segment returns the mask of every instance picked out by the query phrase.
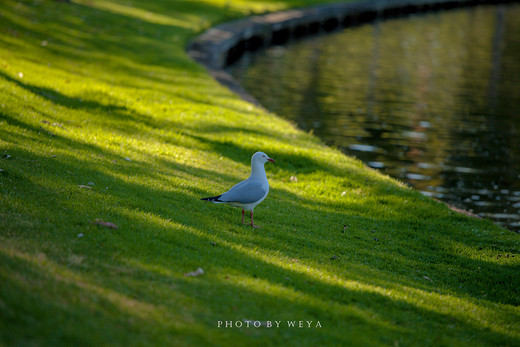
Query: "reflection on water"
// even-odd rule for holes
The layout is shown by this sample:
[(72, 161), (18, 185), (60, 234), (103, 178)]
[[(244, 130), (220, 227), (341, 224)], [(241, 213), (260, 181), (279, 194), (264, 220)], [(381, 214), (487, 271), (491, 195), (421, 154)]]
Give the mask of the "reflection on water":
[(491, 218), (513, 230), (520, 231), (520, 5), (502, 5), (493, 7), (479, 7), (386, 21), (350, 29), (330, 35), (312, 38), (291, 44), (288, 48), (278, 46), (244, 58), (229, 69), (234, 77), (268, 109), (289, 119), (351, 155), (358, 157), (370, 166), (408, 183), (424, 193), (480, 215)]

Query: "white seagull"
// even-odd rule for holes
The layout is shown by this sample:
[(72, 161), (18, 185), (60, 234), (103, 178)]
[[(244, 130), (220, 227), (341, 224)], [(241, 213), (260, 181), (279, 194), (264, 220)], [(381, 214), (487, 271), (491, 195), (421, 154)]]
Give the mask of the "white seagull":
[(244, 223), (244, 210), (250, 210), (251, 223), (250, 225), (255, 228), (259, 226), (253, 224), (253, 209), (265, 199), (269, 191), (269, 184), (266, 175), (264, 165), (267, 161), (274, 162), (275, 161), (262, 152), (256, 152), (251, 159), (251, 173), (248, 179), (237, 184), (221, 195), (200, 199), (206, 201), (210, 201), (216, 203), (225, 203), (235, 207), (242, 208), (242, 223)]

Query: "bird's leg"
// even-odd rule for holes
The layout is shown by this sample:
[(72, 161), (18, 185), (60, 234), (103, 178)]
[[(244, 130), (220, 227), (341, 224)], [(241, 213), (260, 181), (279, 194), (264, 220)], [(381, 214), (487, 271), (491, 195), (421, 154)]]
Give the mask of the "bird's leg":
[(242, 209), (242, 223), (244, 223), (244, 213), (245, 213), (244, 209)]
[(251, 221), (251, 226), (254, 228), (259, 228), (259, 226), (255, 225), (254, 226), (253, 219), (253, 210), (250, 211)]

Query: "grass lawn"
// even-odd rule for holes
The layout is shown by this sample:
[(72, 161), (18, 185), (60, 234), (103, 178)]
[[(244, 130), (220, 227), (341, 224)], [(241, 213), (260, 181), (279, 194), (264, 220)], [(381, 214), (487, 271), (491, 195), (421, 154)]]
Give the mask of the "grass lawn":
[[(245, 102), (211, 79), (184, 51), (188, 41), (210, 25), (250, 14), (318, 3), (311, 0), (202, 0), (196, 1), (80, 0), (69, 3), (46, 0), (0, 1), (0, 346), (188, 346), (215, 345), (228, 346), (423, 345), (520, 346), (520, 236), (482, 220), (465, 217), (344, 155), (283, 120)], [(256, 229), (241, 224), (241, 210), (201, 202), (200, 198), (221, 193), (250, 174), (250, 156), (260, 149), (277, 161), (265, 164), (272, 191), (255, 212)], [(246, 327), (246, 320), (259, 321), (260, 327)], [(185, 276), (201, 267), (205, 273), (199, 276)], [(100, 220), (117, 225), (117, 230), (100, 224)]]

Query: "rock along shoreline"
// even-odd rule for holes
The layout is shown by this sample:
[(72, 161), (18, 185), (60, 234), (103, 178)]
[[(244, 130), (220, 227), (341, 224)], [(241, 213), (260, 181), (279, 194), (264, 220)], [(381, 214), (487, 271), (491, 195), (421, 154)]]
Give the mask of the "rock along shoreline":
[(244, 53), (275, 45), (284, 44), (292, 40), (299, 39), (304, 37), (359, 25), (381, 19), (400, 17), (412, 14), (487, 4), (513, 3), (519, 0), (489, 0), (370, 0), (366, 1), (327, 4), (307, 8), (290, 10), (249, 17), (222, 24), (211, 28), (191, 41), (187, 49), (189, 56), (207, 68), (212, 77), (245, 100), (262, 107), (259, 102), (239, 85), (223, 68), (238, 60)]

